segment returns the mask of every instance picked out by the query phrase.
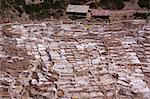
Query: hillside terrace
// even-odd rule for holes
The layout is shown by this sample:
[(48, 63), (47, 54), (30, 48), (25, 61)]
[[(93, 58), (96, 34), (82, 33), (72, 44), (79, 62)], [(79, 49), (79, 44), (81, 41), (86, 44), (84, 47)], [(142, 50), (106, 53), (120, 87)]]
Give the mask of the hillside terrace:
[(145, 23), (145, 21), (139, 20), (140, 21), (134, 20), (131, 21), (121, 22), (102, 25), (103, 24), (90, 24), (72, 21), (65, 21), (60, 22), (52, 21), (39, 23), (21, 24), (18, 23), (14, 24), (6, 24), (1, 26), (0, 41), (0, 67), (1, 71), (0, 80), (0, 96), (4, 98), (14, 98), (16, 97), (24, 99), (36, 98), (41, 99), (54, 99), (58, 98), (67, 99), (117, 99), (117, 98), (124, 99), (131, 99), (129, 98), (139, 99), (150, 98), (150, 78), (150, 31), (150, 23)]

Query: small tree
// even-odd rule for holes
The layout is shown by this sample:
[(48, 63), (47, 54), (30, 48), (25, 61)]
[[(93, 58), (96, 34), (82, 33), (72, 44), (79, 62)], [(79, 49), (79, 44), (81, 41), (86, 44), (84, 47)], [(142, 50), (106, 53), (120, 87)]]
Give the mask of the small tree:
[(24, 8), (27, 14), (30, 14), (35, 12), (39, 12), (41, 9), (41, 5), (39, 4), (36, 5), (32, 4), (30, 5), (24, 5)]
[(129, 2), (131, 0), (122, 0), (124, 1), (128, 1)]
[(120, 10), (124, 8), (124, 4), (123, 0), (101, 0), (100, 2), (100, 6), (101, 6), (105, 9), (119, 9)]
[(94, 9), (98, 8), (98, 3), (94, 3), (96, 2), (92, 3), (88, 6), (90, 6), (90, 8), (94, 8)]
[(120, 10), (124, 8), (124, 4), (123, 0), (114, 0), (116, 8)]
[(16, 5), (25, 5), (25, 1), (23, 0), (16, 0), (14, 1), (18, 4)]
[(137, 12), (133, 14), (134, 18), (137, 19), (138, 18), (143, 19), (147, 19), (149, 15), (148, 13), (139, 13)]
[(137, 4), (142, 8), (145, 8), (150, 9), (150, 0), (139, 0)]
[(81, 5), (86, 3), (88, 0), (68, 0), (68, 3), (73, 4), (81, 4)]
[(55, 9), (62, 9), (63, 8), (63, 4), (59, 1), (56, 1), (56, 2), (52, 4), (52, 8)]

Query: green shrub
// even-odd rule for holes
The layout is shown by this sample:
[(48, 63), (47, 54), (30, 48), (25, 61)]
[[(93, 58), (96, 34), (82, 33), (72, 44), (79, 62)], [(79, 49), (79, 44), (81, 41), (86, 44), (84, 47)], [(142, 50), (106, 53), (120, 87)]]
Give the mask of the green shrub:
[(20, 14), (20, 16), (23, 12), (23, 10), (18, 6), (14, 6), (14, 7)]
[(15, 0), (16, 4), (19, 5), (25, 5), (25, 1), (23, 0)]
[(54, 2), (52, 1), (54, 0), (44, 0), (44, 3), (33, 5), (35, 4), (27, 5), (23, 5), (23, 9), (24, 8), (26, 13), (29, 14), (30, 14), (30, 19), (34, 19), (32, 20), (37, 19), (39, 20), (50, 17), (51, 16), (56, 17), (54, 18), (58, 18), (63, 15), (64, 4), (63, 0), (58, 1)]
[(123, 0), (101, 0), (99, 4), (101, 4), (99, 5), (103, 7), (101, 8), (108, 9), (119, 9), (120, 10), (124, 8), (124, 4)]
[(53, 0), (44, 0), (44, 4), (46, 2), (53, 2)]
[(56, 1), (56, 2), (52, 4), (52, 8), (55, 9), (62, 9), (63, 8), (63, 4), (59, 1)]
[(41, 10), (50, 9), (63, 9), (63, 5), (60, 1), (56, 1), (55, 3), (50, 2), (46, 2), (39, 4), (34, 5), (34, 4), (29, 5), (25, 5), (23, 6), (27, 14), (35, 13), (36, 12), (40, 12)]
[(83, 16), (77, 15), (73, 15), (68, 17), (73, 20), (85, 18)]
[(98, 7), (98, 3), (92, 3), (88, 6), (90, 6), (90, 8), (97, 9)]
[(41, 10), (40, 12), (36, 14), (36, 19), (42, 19), (47, 18), (51, 15), (50, 14), (48, 10)]
[(0, 9), (5, 8), (9, 7), (8, 6), (5, 1), (6, 0), (1, 0), (0, 3), (1, 3), (0, 8)]
[(124, 8), (124, 2), (121, 0), (116, 0), (114, 1), (115, 3), (116, 8), (120, 10)]
[(128, 1), (129, 2), (131, 0), (122, 0), (124, 1)]
[(68, 3), (71, 4), (77, 4), (81, 5), (85, 4), (88, 0), (68, 0)]
[(100, 2), (100, 6), (105, 9), (115, 9), (113, 5), (111, 4), (113, 4), (111, 0), (101, 0)]
[(50, 2), (46, 2), (42, 4), (41, 7), (43, 9), (48, 9), (52, 8), (52, 3)]
[(150, 9), (150, 0), (139, 0), (137, 4), (142, 8), (145, 8)]
[(133, 16), (136, 20), (138, 18), (143, 19), (147, 19), (149, 15), (149, 13), (139, 13), (137, 12), (133, 14)]
[(41, 9), (41, 8), (40, 4), (35, 5), (33, 4), (29, 5), (25, 5), (24, 8), (27, 14), (30, 14), (35, 12), (39, 12)]

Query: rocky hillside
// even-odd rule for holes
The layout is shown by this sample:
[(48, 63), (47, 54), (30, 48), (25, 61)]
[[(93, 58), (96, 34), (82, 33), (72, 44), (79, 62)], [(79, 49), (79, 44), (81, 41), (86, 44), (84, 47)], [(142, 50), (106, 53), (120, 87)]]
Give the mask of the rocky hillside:
[(35, 4), (27, 5), (26, 6), (25, 0), (1, 0), (0, 7), (0, 17), (1, 21), (0, 22), (7, 22), (20, 20), (24, 20), (24, 21), (29, 19), (33, 20), (37, 19), (36, 20), (51, 19), (55, 18), (56, 19), (60, 18), (61, 16), (65, 16), (65, 10), (68, 4), (81, 4), (81, 5), (85, 4), (90, 6), (90, 8), (99, 8), (115, 10), (130, 9), (149, 9), (149, 0), (44, 0), (44, 2), (39, 4), (33, 5)]

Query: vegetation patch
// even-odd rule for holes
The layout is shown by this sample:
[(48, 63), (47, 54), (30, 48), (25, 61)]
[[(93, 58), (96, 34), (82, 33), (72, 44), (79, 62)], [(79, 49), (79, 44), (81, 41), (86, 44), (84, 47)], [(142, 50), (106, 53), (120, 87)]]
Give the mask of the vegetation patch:
[(148, 18), (150, 15), (150, 13), (139, 13), (137, 12), (133, 14), (133, 18), (136, 19), (148, 19)]
[(123, 9), (125, 5), (123, 1), (124, 0), (101, 0), (99, 3), (102, 8), (106, 9), (110, 9), (114, 10), (115, 9), (119, 9), (119, 10)]
[(56, 18), (58, 18), (63, 15), (63, 13), (62, 9), (64, 9), (64, 6), (62, 2), (61, 1), (57, 1), (53, 3), (54, 2), (50, 2), (46, 0), (44, 2), (44, 3), (33, 5), (35, 4), (28, 5), (24, 5), (24, 8), (27, 14), (30, 14), (30, 19), (36, 19), (40, 20), (46, 18), (50, 18), (48, 17), (52, 16)]
[(88, 0), (68, 0), (69, 5), (70, 4), (73, 4), (78, 5), (76, 4), (81, 5), (82, 5), (88, 2)]
[(72, 14), (74, 15), (69, 16), (69, 18), (73, 20), (85, 18), (84, 16), (78, 15)]
[(137, 4), (142, 8), (145, 8), (150, 9), (150, 0), (139, 0)]

